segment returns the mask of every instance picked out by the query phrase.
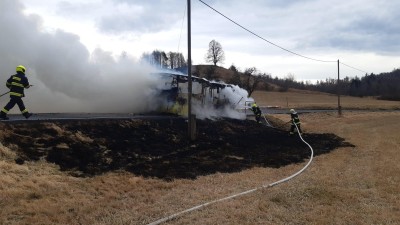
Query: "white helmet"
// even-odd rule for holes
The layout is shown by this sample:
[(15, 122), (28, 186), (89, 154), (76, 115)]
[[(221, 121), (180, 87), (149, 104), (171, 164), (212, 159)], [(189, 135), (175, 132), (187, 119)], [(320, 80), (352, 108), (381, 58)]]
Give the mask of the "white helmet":
[(292, 113), (296, 113), (297, 112), (293, 109), (290, 109), (291, 114)]

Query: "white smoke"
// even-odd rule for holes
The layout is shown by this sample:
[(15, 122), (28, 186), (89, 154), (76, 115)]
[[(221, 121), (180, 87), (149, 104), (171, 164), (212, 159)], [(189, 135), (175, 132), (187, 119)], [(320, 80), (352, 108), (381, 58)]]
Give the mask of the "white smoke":
[[(25, 105), (33, 113), (48, 112), (144, 112), (157, 109), (159, 102), (157, 90), (166, 82), (159, 77), (150, 74), (156, 71), (150, 66), (138, 63), (136, 59), (125, 53), (115, 60), (112, 53), (97, 48), (92, 54), (80, 41), (79, 36), (60, 30), (49, 33), (42, 30), (40, 17), (33, 15), (27, 15), (23, 14), (24, 7), (19, 0), (0, 0), (0, 86), (0, 93), (8, 92), (5, 83), (9, 76), (15, 73), (15, 66), (22, 64), (27, 68), (27, 77), (34, 86), (26, 91)], [(213, 118), (226, 117), (244, 119), (244, 114), (235, 110), (236, 104), (243, 104), (247, 99), (247, 92), (237, 86), (223, 88), (218, 94), (220, 99), (227, 99), (233, 104), (215, 108), (211, 97), (205, 105), (193, 100), (193, 109), (198, 118)], [(4, 106), (8, 100), (7, 94), (0, 99), (0, 107)], [(16, 106), (11, 113), (19, 113)], [(198, 88), (194, 83), (194, 89)]]
[[(9, 76), (15, 73), (15, 66), (22, 64), (27, 68), (27, 75), (30, 82), (35, 86), (25, 91), (28, 97), (24, 98), (27, 108), (34, 112), (138, 112), (147, 111), (153, 108), (151, 102), (154, 95), (153, 87), (157, 85), (157, 78), (148, 75), (154, 70), (149, 66), (140, 64), (132, 57), (126, 54), (117, 59), (113, 58), (112, 53), (97, 49), (91, 55), (86, 47), (81, 43), (77, 35), (58, 30), (51, 34), (41, 31), (41, 25), (40, 18), (36, 16), (27, 16), (22, 13), (23, 7), (19, 1), (11, 0), (0, 0), (0, 29), (2, 34), (0, 38), (0, 64), (1, 78), (0, 83), (5, 83)], [(3, 106), (8, 100), (5, 95), (0, 102)], [(1, 93), (8, 91), (4, 84), (0, 89)]]
[(208, 97), (204, 103), (194, 100), (193, 103), (193, 112), (197, 118), (202, 119), (207, 118), (211, 119), (224, 117), (227, 118), (242, 119), (246, 119), (246, 114), (241, 109), (245, 107), (245, 103), (249, 101), (253, 101), (253, 98), (248, 98), (248, 92), (236, 85), (229, 85), (222, 89), (221, 89), (219, 93), (214, 93), (216, 98), (221, 102), (225, 102), (228, 104), (223, 104), (219, 107), (215, 107), (213, 96), (208, 95)]

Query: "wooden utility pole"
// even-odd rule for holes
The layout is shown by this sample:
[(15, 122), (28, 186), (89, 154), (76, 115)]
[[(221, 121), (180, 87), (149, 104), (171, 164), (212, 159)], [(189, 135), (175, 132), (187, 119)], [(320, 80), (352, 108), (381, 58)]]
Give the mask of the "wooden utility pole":
[(192, 85), (191, 66), (192, 68), (191, 59), (191, 0), (187, 0), (188, 12), (187, 11), (188, 17), (188, 67), (187, 71), (188, 75), (188, 131), (190, 140), (195, 140), (196, 132), (195, 133), (196, 127), (195, 125), (196, 119), (194, 115), (192, 115), (192, 99), (191, 101), (192, 95)]
[(337, 62), (338, 72), (337, 87), (338, 104), (338, 115), (339, 117), (343, 114), (342, 113), (340, 102), (340, 69), (339, 65), (340, 63), (338, 58)]

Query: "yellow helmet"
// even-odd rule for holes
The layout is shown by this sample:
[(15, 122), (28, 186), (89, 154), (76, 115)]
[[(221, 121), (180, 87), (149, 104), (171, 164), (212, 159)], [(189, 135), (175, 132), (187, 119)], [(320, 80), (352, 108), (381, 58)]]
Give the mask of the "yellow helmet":
[(26, 69), (23, 65), (18, 65), (16, 68), (16, 72), (20, 72), (25, 73)]
[(257, 107), (256, 103), (255, 103), (251, 106), (253, 107)]

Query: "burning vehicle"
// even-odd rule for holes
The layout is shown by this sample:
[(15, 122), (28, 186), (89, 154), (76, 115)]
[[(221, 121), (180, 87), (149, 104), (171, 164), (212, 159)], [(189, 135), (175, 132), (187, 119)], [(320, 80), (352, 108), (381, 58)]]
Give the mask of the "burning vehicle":
[[(192, 76), (192, 103), (195, 114), (200, 118), (226, 117), (238, 119), (245, 119), (245, 114), (241, 111), (239, 106), (245, 106), (245, 102), (253, 102), (252, 98), (247, 97), (247, 91), (235, 85), (227, 84), (223, 82), (215, 81), (211, 81), (201, 77)], [(160, 76), (163, 81), (158, 88), (160, 89), (159, 98), (162, 102), (160, 111), (176, 114), (183, 116), (187, 116), (188, 100), (188, 75), (176, 72), (161, 72), (154, 75)]]

